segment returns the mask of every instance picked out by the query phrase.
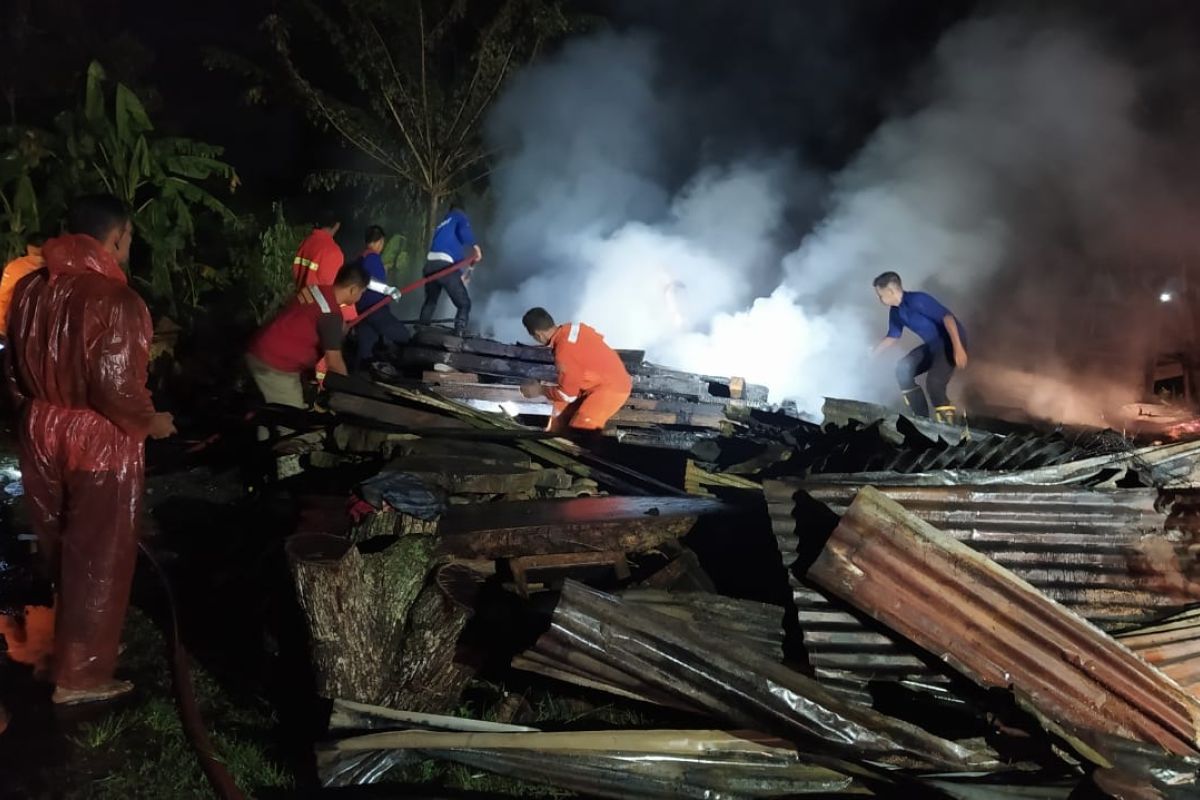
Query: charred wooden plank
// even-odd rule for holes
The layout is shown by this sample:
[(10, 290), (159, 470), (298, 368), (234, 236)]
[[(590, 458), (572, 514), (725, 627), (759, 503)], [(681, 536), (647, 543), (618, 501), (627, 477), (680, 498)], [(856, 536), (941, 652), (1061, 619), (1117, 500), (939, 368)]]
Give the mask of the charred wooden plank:
[(408, 368), (417, 368), (425, 370), (436, 364), (442, 364), (463, 372), (472, 372), (478, 374), (550, 381), (555, 378), (557, 371), (552, 363), (537, 363), (500, 357), (458, 352), (450, 352), (422, 346), (407, 346), (401, 351), (400, 358), (401, 365)]
[(465, 456), (443, 456), (406, 456), (395, 459), (389, 464), (390, 468), (417, 475), (433, 485), (439, 486), (452, 494), (512, 494), (532, 491), (538, 488), (566, 489), (572, 484), (569, 476), (563, 470), (487, 463)]
[(440, 554), (465, 558), (505, 558), (524, 555), (602, 551), (642, 552), (686, 534), (701, 515), (721, 512), (725, 507), (721, 502), (700, 498), (658, 497), (588, 497), (565, 500), (530, 501), (452, 506), (442, 517)]
[(423, 382), (433, 385), (444, 384), (461, 384), (465, 383), (469, 384), (478, 383), (479, 379), (478, 375), (474, 373), (460, 372), (444, 372), (431, 370), (423, 372), (422, 377)]
[(385, 423), (405, 428), (448, 429), (471, 429), (469, 423), (444, 415), (413, 408), (391, 401), (373, 399), (352, 394), (337, 392), (330, 397), (330, 407), (333, 411), (379, 421)]
[[(547, 347), (515, 343), (507, 344), (480, 337), (461, 337), (441, 328), (425, 327), (417, 330), (413, 340), (414, 344), (455, 353), (462, 353), (546, 364), (554, 364), (553, 352)], [(643, 362), (644, 350), (616, 350), (626, 368), (632, 370), (637, 369)]]

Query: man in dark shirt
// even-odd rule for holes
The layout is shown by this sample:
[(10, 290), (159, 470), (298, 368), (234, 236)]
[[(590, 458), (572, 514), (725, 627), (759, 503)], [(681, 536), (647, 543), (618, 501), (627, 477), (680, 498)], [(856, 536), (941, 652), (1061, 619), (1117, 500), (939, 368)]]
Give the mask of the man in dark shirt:
[[(406, 325), (397, 318), (392, 311), (394, 303), (377, 310), (364, 318), (357, 326), (357, 363), (360, 367), (368, 363), (378, 345), (388, 346), (402, 344), (409, 340), (410, 333)], [(356, 303), (357, 314), (361, 315), (374, 306), (386, 296), (392, 296), (395, 300), (400, 297), (398, 290), (388, 284), (386, 268), (381, 254), (386, 244), (386, 236), (381, 226), (373, 225), (367, 229), (365, 236), (365, 249), (358, 259), (369, 275), (370, 282), (366, 291)]]
[[(967, 366), (968, 357), (965, 347), (966, 332), (952, 312), (929, 294), (904, 290), (900, 276), (894, 272), (886, 272), (875, 278), (873, 284), (879, 301), (890, 308), (888, 333), (875, 349), (875, 354), (895, 345), (906, 327), (921, 339), (922, 343), (897, 363), (896, 376), (907, 405), (918, 416), (929, 416), (929, 400), (933, 403), (936, 419), (953, 425), (958, 413), (947, 397), (947, 387), (955, 369)], [(926, 374), (926, 388), (930, 399), (916, 382), (916, 376)]]

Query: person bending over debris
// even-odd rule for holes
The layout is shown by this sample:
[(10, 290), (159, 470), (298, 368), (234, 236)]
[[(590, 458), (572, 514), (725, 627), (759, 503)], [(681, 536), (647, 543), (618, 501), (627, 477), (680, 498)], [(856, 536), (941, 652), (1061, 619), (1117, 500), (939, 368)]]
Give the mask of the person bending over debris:
[[(365, 235), (366, 248), (359, 259), (369, 276), (370, 280), (367, 290), (357, 302), (356, 309), (360, 316), (387, 296), (399, 299), (399, 291), (387, 283), (386, 268), (381, 255), (386, 243), (386, 236), (381, 226), (373, 225), (368, 228)], [(365, 364), (371, 357), (378, 344), (386, 346), (406, 343), (410, 337), (408, 327), (393, 315), (390, 306), (386, 306), (367, 316), (356, 327), (358, 364)]]
[(156, 412), (146, 385), (152, 326), (146, 304), (128, 285), (122, 266), (128, 259), (133, 230), (129, 214), (118, 199), (108, 194), (78, 197), (67, 211), (67, 234), (48, 241), (43, 250), (46, 268), (30, 274), (16, 285), (9, 316), (6, 378), (19, 410), (18, 436), (24, 487), (40, 549), (47, 561), (56, 591), (55, 639), (52, 671), (55, 703), (80, 703), (110, 699), (132, 690), (130, 683), (113, 679), (134, 568), (144, 482), (144, 442), (147, 436), (158, 439), (176, 433), (171, 414)]
[(305, 408), (301, 374), (313, 369), (323, 356), (329, 371), (345, 375), (347, 370), (341, 349), (344, 337), (344, 322), (340, 308), (355, 305), (368, 287), (370, 279), (364, 266), (356, 261), (342, 267), (332, 286), (309, 286), (300, 290), (292, 301), (273, 319), (262, 328), (251, 343), (245, 359), (252, 376), (266, 403)]
[[(876, 354), (896, 344), (906, 326), (923, 341), (897, 363), (896, 374), (906, 405), (918, 416), (929, 417), (929, 401), (933, 402), (936, 421), (952, 424), (956, 422), (956, 410), (947, 397), (947, 387), (956, 367), (964, 368), (968, 360), (965, 344), (966, 332), (952, 312), (927, 293), (904, 290), (900, 276), (894, 272), (885, 272), (874, 279), (873, 285), (880, 302), (889, 307), (889, 327), (886, 337), (873, 349)], [(925, 386), (929, 399), (914, 379), (920, 374), (926, 374)]]
[(557, 385), (545, 386), (537, 381), (527, 381), (522, 386), (522, 394), (527, 397), (545, 396), (553, 402), (550, 430), (601, 431), (611, 417), (620, 410), (628, 399), (632, 388), (632, 380), (618, 354), (604, 342), (602, 335), (589, 326), (576, 322), (557, 325), (545, 309), (536, 306), (525, 313), (522, 320), (529, 334), (541, 344), (552, 348), (558, 373)]
[[(473, 235), (467, 216), (456, 203), (452, 203), (445, 217), (435, 229), (423, 274), (429, 276), (453, 264), (469, 258), (475, 263), (482, 260), (482, 252)], [(419, 320), (422, 325), (430, 325), (443, 289), (447, 294), (456, 308), (454, 328), (456, 335), (464, 335), (468, 321), (471, 305), (464, 274), (461, 270), (426, 284), (426, 296), (420, 312)]]

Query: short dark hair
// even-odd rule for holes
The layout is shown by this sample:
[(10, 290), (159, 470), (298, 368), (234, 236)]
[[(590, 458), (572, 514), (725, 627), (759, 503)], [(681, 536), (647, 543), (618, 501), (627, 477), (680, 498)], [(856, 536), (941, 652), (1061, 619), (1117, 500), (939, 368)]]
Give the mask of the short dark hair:
[(380, 225), (371, 225), (366, 230), (364, 238), (365, 244), (369, 245), (381, 240), (386, 239), (386, 234)]
[(339, 215), (335, 214), (332, 209), (321, 209), (317, 216), (316, 220), (315, 227), (320, 228), (332, 228), (340, 223), (340, 219)]
[(337, 274), (334, 285), (338, 287), (358, 287), (366, 289), (370, 282), (370, 276), (366, 269), (361, 262), (356, 260), (345, 264)]
[(890, 286), (894, 286), (902, 288), (902, 282), (899, 274), (893, 271), (886, 271), (877, 276), (873, 281), (874, 288), (885, 288)]
[(92, 194), (76, 197), (69, 205), (66, 217), (67, 231), (73, 234), (83, 234), (102, 241), (116, 228), (122, 228), (131, 218), (128, 210), (118, 198), (110, 194)]
[(527, 331), (531, 333), (554, 328), (556, 324), (551, 315), (543, 307), (535, 307), (528, 310), (522, 317), (522, 321)]

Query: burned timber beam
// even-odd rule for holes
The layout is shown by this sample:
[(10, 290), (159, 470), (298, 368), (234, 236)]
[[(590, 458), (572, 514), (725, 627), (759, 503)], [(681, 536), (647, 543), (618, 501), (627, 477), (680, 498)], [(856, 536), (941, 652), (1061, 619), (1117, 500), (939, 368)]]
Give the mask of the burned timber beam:
[(442, 536), (438, 554), (466, 558), (505, 558), (538, 554), (598, 551), (643, 552), (688, 533), (700, 515), (720, 512), (726, 508), (723, 503), (705, 498), (655, 497), (587, 497), (573, 499), (461, 505), (453, 506), (442, 516), (439, 530)]

